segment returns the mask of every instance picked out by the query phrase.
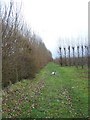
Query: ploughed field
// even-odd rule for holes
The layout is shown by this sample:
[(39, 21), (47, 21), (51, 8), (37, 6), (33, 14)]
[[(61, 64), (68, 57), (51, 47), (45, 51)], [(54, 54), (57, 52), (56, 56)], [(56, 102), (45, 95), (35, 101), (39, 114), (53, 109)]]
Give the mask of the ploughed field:
[[(35, 79), (31, 80), (23, 80), (12, 85), (6, 90), (6, 89), (2, 91), (3, 93), (2, 99), (3, 97), (2, 106), (2, 117), (5, 118), (87, 118), (88, 116), (88, 72), (87, 67), (84, 67), (84, 69), (80, 68), (72, 67), (66, 66), (68, 67), (61, 67), (58, 65), (54, 63), (50, 63), (42, 69), (36, 76)], [(50, 74), (54, 71), (56, 71), (56, 74), (54, 75)]]

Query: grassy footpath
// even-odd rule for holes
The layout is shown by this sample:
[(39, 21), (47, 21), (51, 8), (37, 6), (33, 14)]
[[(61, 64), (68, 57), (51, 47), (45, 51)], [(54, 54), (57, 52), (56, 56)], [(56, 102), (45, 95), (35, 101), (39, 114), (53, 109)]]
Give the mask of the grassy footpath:
[[(81, 68), (77, 70), (75, 67), (61, 67), (58, 65), (53, 63), (49, 63), (44, 69), (43, 68), (39, 74), (38, 73), (35, 79), (31, 81), (27, 80), (24, 80), (13, 85), (9, 88), (8, 92), (3, 91), (3, 103), (2, 107), (3, 111), (3, 118), (9, 117), (16, 118), (14, 117), (23, 118), (28, 118), (26, 117), (33, 118), (83, 118), (88, 116), (88, 81), (87, 72), (86, 70), (82, 70)], [(56, 75), (51, 75), (52, 70), (53, 71), (56, 70)]]

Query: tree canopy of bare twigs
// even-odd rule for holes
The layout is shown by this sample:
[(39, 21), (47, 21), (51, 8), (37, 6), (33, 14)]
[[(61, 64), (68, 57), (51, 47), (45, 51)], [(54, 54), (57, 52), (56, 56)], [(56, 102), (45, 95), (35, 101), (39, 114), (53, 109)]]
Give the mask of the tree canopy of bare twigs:
[(4, 88), (10, 84), (14, 83), (23, 79), (29, 79), (35, 76), (36, 73), (49, 62), (52, 60), (52, 56), (51, 52), (47, 49), (45, 45), (42, 41), (40, 37), (39, 37), (34, 33), (32, 33), (28, 26), (28, 25), (25, 24), (24, 20), (19, 19), (21, 18), (20, 13), (21, 6), (20, 5), (18, 9), (16, 5), (15, 7), (15, 4), (13, 0), (11, 0), (9, 4), (9, 7), (7, 7), (7, 5), (0, 6), (1, 10), (0, 14), (2, 21), (1, 23), (0, 21), (0, 26), (2, 26), (2, 63), (2, 84)]

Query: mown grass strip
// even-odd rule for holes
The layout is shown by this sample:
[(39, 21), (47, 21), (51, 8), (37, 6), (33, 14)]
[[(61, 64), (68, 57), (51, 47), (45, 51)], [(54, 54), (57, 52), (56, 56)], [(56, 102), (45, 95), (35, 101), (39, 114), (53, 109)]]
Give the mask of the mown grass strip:
[[(3, 117), (9, 117), (32, 118), (86, 118), (88, 115), (88, 83), (87, 74), (80, 68), (81, 69), (77, 69), (74, 67), (61, 67), (58, 65), (53, 63), (49, 63), (45, 68), (41, 70), (41, 71), (36, 77), (33, 81), (25, 80), (21, 82), (11, 86), (9, 90), (9, 93), (3, 96)], [(53, 71), (56, 71), (56, 75), (51, 75), (52, 70)], [(84, 76), (87, 76), (83, 78), (81, 77), (80, 76), (82, 72)], [(12, 93), (10, 91), (11, 89)], [(11, 112), (12, 110), (12, 114)]]

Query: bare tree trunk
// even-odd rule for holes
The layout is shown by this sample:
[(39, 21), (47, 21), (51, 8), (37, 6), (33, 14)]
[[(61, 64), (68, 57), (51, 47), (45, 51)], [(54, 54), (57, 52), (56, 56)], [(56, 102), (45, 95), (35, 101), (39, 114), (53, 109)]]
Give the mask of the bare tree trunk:
[[(6, 31), (9, 25), (11, 12), (12, 12), (13, 3), (14, 2), (10, 1), (10, 9), (8, 15), (8, 19), (7, 17), (6, 23), (7, 23), (5, 28), (4, 29), (2, 33), (2, 38), (4, 38), (6, 33)], [(2, 20), (2, 25), (4, 23), (7, 15), (7, 11), (5, 7), (5, 15), (3, 19)]]
[(60, 53), (60, 63), (62, 67), (62, 56), (61, 47), (59, 47)]
[(69, 58), (69, 65), (71, 66), (70, 54), (70, 46), (68, 46)]
[(88, 62), (88, 46), (85, 46), (85, 63), (87, 66)]
[(64, 48), (64, 52), (65, 58), (65, 65), (67, 65), (66, 60), (66, 48)]
[(75, 56), (74, 51), (75, 53), (74, 49), (75, 51), (75, 47), (72, 47), (73, 51), (73, 65), (75, 65)]
[(84, 65), (83, 60), (83, 46), (81, 46), (82, 52), (82, 59), (81, 64), (82, 62), (82, 70), (83, 68), (83, 63)]
[(77, 69), (79, 65), (79, 46), (77, 46), (77, 51), (78, 55), (77, 64)]

